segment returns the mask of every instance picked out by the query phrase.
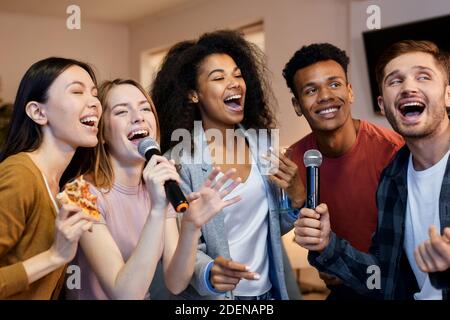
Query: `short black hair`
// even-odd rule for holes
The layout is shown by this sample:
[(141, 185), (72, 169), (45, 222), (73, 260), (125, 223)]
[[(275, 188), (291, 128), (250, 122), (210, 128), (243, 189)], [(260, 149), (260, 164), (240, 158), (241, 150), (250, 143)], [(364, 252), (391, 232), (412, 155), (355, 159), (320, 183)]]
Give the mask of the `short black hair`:
[(347, 79), (347, 70), (349, 62), (349, 58), (344, 50), (342, 50), (335, 46), (329, 43), (318, 43), (304, 46), (296, 52), (283, 69), (283, 76), (285, 79), (288, 86), (295, 97), (297, 97), (296, 90), (294, 83), (294, 74), (300, 69), (304, 68), (321, 61), (332, 60), (338, 63), (343, 68)]

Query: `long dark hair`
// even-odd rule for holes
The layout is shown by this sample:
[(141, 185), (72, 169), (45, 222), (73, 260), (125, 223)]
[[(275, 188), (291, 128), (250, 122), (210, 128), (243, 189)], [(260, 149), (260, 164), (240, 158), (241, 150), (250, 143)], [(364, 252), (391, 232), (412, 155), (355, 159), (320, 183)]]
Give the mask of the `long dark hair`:
[(30, 152), (38, 149), (42, 142), (43, 137), (42, 133), (41, 126), (33, 121), (26, 113), (25, 107), (31, 101), (35, 101), (41, 103), (45, 103), (48, 99), (48, 90), (56, 78), (64, 71), (71, 66), (75, 65), (80, 67), (87, 71), (96, 85), (96, 78), (93, 69), (86, 63), (71, 59), (56, 57), (51, 57), (35, 63), (27, 70), (20, 83), (14, 104), (13, 111), (5, 143), (0, 154), (0, 162), (12, 155), (22, 152)]
[(171, 134), (175, 129), (182, 128), (192, 131), (195, 120), (201, 120), (200, 112), (196, 106), (190, 102), (188, 98), (189, 92), (197, 89), (198, 70), (205, 58), (211, 54), (220, 53), (226, 54), (233, 58), (236, 64), (241, 70), (247, 89), (245, 100), (244, 117), (242, 124), (247, 128), (260, 129), (264, 128), (269, 129), (274, 127), (275, 121), (273, 109), (275, 101), (266, 77), (267, 71), (263, 53), (256, 45), (250, 43), (244, 39), (241, 33), (229, 30), (222, 30), (202, 35), (197, 41), (183, 41), (172, 47), (166, 56), (152, 86), (151, 95), (157, 109), (161, 127), (161, 148), (163, 152), (175, 145), (178, 141), (171, 141)]

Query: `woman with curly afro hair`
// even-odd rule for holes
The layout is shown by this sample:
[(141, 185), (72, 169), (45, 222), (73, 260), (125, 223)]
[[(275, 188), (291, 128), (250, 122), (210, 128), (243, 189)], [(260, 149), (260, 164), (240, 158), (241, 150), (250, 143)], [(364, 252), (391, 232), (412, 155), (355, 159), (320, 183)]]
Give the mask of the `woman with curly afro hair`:
[[(186, 194), (198, 189), (215, 165), (224, 170), (234, 169), (236, 180), (242, 180), (242, 184), (230, 193), (228, 197), (240, 196), (241, 201), (223, 209), (220, 213), (202, 227), (202, 235), (199, 242), (194, 275), (190, 286), (182, 295), (186, 298), (225, 298), (249, 300), (288, 299), (283, 263), (283, 252), (280, 236), (292, 229), (298, 211), (289, 207), (285, 210), (281, 210), (279, 199), (280, 186), (288, 188), (296, 174), (295, 165), (282, 155), (269, 154), (269, 145), (276, 130), (271, 130), (275, 125), (272, 94), (266, 79), (266, 69), (262, 52), (254, 45), (246, 41), (239, 32), (224, 30), (203, 34), (197, 41), (182, 41), (170, 49), (154, 82), (151, 93), (160, 117), (162, 150), (179, 164), (179, 173), (185, 183), (181, 186)], [(278, 170), (271, 171), (269, 178), (264, 165), (271, 162), (271, 158), (279, 161)], [(178, 145), (177, 136), (186, 136), (187, 132), (190, 136)]]

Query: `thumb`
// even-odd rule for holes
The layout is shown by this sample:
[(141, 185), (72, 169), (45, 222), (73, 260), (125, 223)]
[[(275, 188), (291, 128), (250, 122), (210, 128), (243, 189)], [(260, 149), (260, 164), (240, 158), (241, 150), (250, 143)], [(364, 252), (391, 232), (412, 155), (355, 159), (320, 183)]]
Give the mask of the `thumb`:
[(315, 211), (321, 215), (329, 214), (328, 213), (328, 208), (326, 204), (324, 203), (319, 204), (316, 208)]

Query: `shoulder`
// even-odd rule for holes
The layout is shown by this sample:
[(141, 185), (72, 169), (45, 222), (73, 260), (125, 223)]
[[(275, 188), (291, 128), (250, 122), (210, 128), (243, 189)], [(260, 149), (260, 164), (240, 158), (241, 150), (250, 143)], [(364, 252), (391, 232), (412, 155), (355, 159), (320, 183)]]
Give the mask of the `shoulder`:
[(40, 177), (41, 175), (40, 171), (26, 154), (20, 153), (9, 157), (0, 163), (0, 185), (7, 185), (11, 184), (17, 188), (26, 187), (30, 189), (37, 184), (42, 184)]
[(361, 119), (360, 124), (360, 128), (361, 132), (365, 135), (372, 141), (379, 143), (385, 144), (391, 147), (397, 151), (405, 144), (404, 139), (399, 134), (392, 130), (369, 122)]

